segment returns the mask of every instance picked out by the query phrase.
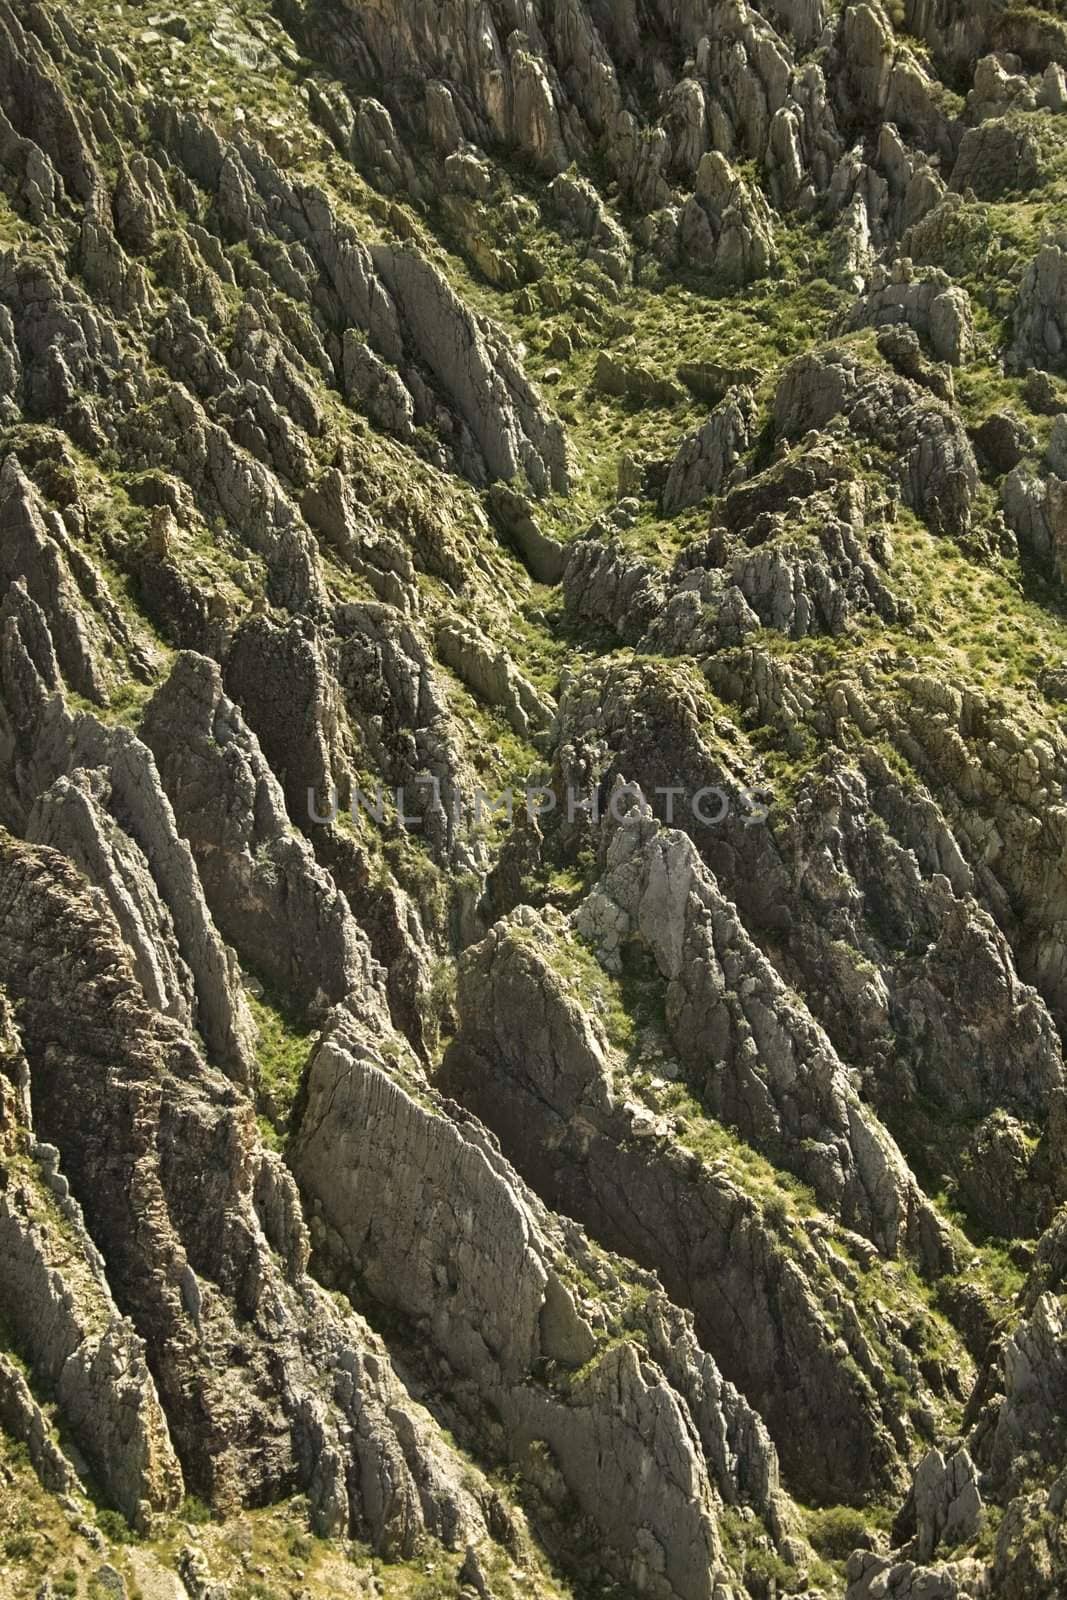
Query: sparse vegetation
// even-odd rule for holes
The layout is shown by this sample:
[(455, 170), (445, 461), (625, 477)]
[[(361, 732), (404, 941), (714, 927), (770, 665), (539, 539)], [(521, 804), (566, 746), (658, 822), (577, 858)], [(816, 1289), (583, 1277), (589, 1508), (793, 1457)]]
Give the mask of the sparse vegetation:
[(316, 1035), (315, 1030), (302, 1024), (278, 1003), (267, 998), (265, 991), (258, 995), (248, 994), (248, 1003), (257, 1027), (256, 1057), (259, 1074), (258, 1092), (265, 1111), (265, 1122), (274, 1134), (284, 1138), (288, 1122)]
[[(1011, 1363), (993, 1350), (1059, 1269), (1033, 1238), (1062, 1200), (1054, 1100), (1063, 998), (1067, 607), (1057, 459), (1067, 310), (1043, 303), (1026, 338), (1025, 279), (1067, 207), (1067, 150), (1057, 106), (1067, 41), (1060, 0), (853, 9), (857, 50), (830, 41), (845, 5), (710, 8), (706, 39), (670, 6), (530, 5), (485, 4), (472, 31), (446, 3), (435, 31), (391, 12), (194, 0), (179, 13), (19, 0), (3, 36), (7, 169), (0, 194), (0, 457), (16, 455), (35, 488), (4, 525), (0, 679), (3, 841), (69, 856), (54, 873), (55, 941), (10, 897), (3, 972), (24, 1037), (0, 1086), (0, 1197), (78, 1313), (78, 1354), (131, 1329), (146, 1343), (122, 1369), (124, 1415), (165, 1412), (193, 1495), (133, 1530), (88, 1477), (67, 1506), (41, 1489), (27, 1448), (0, 1435), (0, 1595), (18, 1600), (111, 1600), (110, 1561), (134, 1600), (194, 1548), (234, 1600), (496, 1596), (599, 1600), (682, 1584), (670, 1520), (620, 1532), (594, 1505), (613, 1468), (713, 1513), (737, 1594), (840, 1593), (850, 1551), (888, 1548), (909, 1474), (929, 1447), (975, 1446), (986, 1513), (949, 1558), (979, 1558), (991, 1595), (1059, 1559), (1047, 1492), (1064, 1442), (1030, 1439), (1007, 1469), (988, 1444)], [(345, 1067), (413, 1101), (429, 1144), (448, 1127), (460, 1160), (501, 1178), (491, 1207), (432, 1191), (432, 1162), (412, 1166), (429, 1195), (404, 1257), (381, 1246), (394, 1220), (374, 1208), (354, 1242), (299, 1163), (308, 1064), (328, 1018), (244, 977), (256, 1033), (253, 1107), (223, 1037), (246, 949), (237, 913), (222, 956), (188, 877), (208, 851), (234, 901), (268, 881), (288, 906), (282, 848), (302, 829), (338, 919), (351, 913), (387, 975), (386, 1016), (354, 986), (347, 1002), (368, 1033)], [(620, 922), (606, 961), (574, 929), (602, 868), (608, 832), (547, 817), (520, 829), (503, 808), (419, 827), (347, 817), (306, 829), (292, 792), (324, 770), (388, 792), (435, 777), (458, 803), (578, 771), (591, 783), (726, 774), (773, 797), (768, 827), (691, 836), (753, 952), (749, 971), (702, 900), (708, 942), (667, 983), (641, 927)], [(565, 1075), (573, 1039), (606, 1070), (572, 1111), (521, 1080), (532, 1017), (517, 1007), (478, 1062), (468, 1110), (438, 1090), (483, 1018), (460, 1015), (456, 964), (495, 938), (545, 964), (549, 1070)], [(148, 701), (184, 650), (216, 660), (228, 696), (208, 726), (226, 780), (166, 776), (173, 816), (128, 757)], [(819, 1432), (822, 1388), (838, 1377), (858, 1505), (794, 1506), (796, 1415)], [(749, 429), (675, 516), (664, 484), (721, 395), (731, 368), (753, 392)], [(900, 288), (941, 270), (967, 295), (939, 308), (965, 326), (951, 371), (931, 310), (900, 296), (918, 346), (882, 339), (859, 304), (884, 267)], [(763, 1308), (758, 1340), (746, 1304), (699, 1314), (712, 1193), (750, 1239), (749, 1281), (712, 1287)], [(71, 1395), (1, 1323), (0, 1352), (34, 1397), (33, 1439), (100, 1462), (65, 1434)], [(1010, 1104), (1019, 1179), (998, 1218), (971, 1187), (991, 1111)], [(280, 1169), (251, 1150), (253, 1110), (261, 1144), (293, 1163), (321, 1292), (262, 1192)], [(496, 1385), (475, 1305), (514, 1291), (526, 1341)], [(294, 671), (259, 703), (233, 670), (241, 639), (269, 627)], [(833, 340), (856, 377), (816, 373), (791, 409), (787, 364)], [(641, 1165), (679, 1199), (658, 1239), (627, 1180)], [(1006, 156), (959, 182), (961, 140), (996, 123)], [(594, 1440), (565, 1463), (534, 1432), (538, 1408)], [(775, 1478), (757, 1410), (783, 1452), (783, 1533), (755, 1487)], [(346, 1536), (345, 1492), (390, 1559)], [(633, 1394), (610, 1395), (610, 1362), (633, 1344)], [(257, 783), (252, 741), (275, 768), (288, 812)], [(388, 1509), (357, 1501), (376, 1449)], [(441, 275), (433, 290), (404, 288), (409, 251)], [(180, 1195), (175, 1174), (195, 1133), (204, 1164)], [(503, 1244), (481, 1257), (472, 1242), (499, 1210)], [(653, 1265), (718, 1364), (703, 1364)], [(360, 1128), (331, 1130), (360, 1178)], [(681, 1266), (672, 1255), (692, 1205), (698, 1242)], [(575, 546), (607, 558), (584, 593)], [(1014, 509), (1005, 483), (1017, 458), (1032, 487)], [(564, 423), (571, 489), (549, 461)], [(758, 960), (789, 988), (750, 987)], [(685, 1040), (687, 1005), (710, 1037)], [(583, 1227), (649, 1268), (611, 1257)]]

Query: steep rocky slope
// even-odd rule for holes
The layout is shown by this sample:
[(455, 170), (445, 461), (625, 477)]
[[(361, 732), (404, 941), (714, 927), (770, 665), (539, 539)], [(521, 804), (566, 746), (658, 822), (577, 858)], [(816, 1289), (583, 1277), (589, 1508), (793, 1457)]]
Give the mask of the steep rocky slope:
[(1067, 1104), (1067, 27), (1057, 0), (700, 0), (238, 0), (226, 7), (0, 3), (0, 1596), (74, 1600), (325, 1600), (325, 1596), (646, 1596), (653, 1600), (1051, 1600), (1067, 1591)]

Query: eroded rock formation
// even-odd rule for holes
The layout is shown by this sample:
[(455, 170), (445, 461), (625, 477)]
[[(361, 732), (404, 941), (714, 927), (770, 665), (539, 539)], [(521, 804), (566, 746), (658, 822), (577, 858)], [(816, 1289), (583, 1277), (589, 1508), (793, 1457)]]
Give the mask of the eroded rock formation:
[(951, 1), (629, 0), (319, 0), (162, 10), (0, 2), (0, 1593), (72, 1600), (238, 1600), (635, 1595), (657, 1600), (1055, 1600), (1067, 1586), (1064, 1478), (1067, 930), (1063, 590), (1067, 574), (1067, 30), (1055, 7)]

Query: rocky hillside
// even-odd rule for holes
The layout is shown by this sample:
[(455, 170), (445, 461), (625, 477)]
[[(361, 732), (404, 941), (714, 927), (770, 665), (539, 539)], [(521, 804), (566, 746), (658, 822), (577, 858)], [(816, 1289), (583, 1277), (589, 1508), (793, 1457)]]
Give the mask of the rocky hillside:
[(235, 0), (226, 6), (0, 0), (0, 1595), (5, 1600), (772, 1600), (1056, 1600), (1067, 1592), (1067, 26), (1060, 0)]

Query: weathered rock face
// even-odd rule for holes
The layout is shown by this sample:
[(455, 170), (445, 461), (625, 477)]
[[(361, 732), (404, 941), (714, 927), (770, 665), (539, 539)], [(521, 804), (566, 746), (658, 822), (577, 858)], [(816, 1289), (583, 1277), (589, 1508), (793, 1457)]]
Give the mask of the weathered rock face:
[[(669, 572), (620, 548), (616, 530), (625, 532), (625, 520), (600, 518), (573, 547), (562, 577), (567, 610), (575, 618), (606, 625), (631, 642), (672, 655), (701, 655), (740, 641), (764, 625), (796, 639), (819, 633), (840, 634), (856, 614), (873, 613), (889, 621), (908, 616), (909, 604), (894, 594), (886, 578), (893, 552), (890, 524), (896, 507), (852, 480), (851, 465), (828, 443), (734, 489), (722, 500), (711, 535), (686, 547)], [(738, 442), (732, 423), (739, 420), (731, 403), (724, 401), (700, 433), (683, 442), (663, 492), (696, 490), (707, 470), (716, 470), (714, 453), (724, 428)]]
[[(34, 1381), (55, 1395), (67, 1432), (111, 1503), (132, 1522), (145, 1527), (154, 1513), (175, 1509), (182, 1492), (182, 1477), (155, 1386), (144, 1361), (144, 1344), (117, 1310), (106, 1279), (104, 1261), (91, 1240), (54, 1146), (36, 1142), (28, 1103), (29, 1072), (7, 1001), (3, 1000), (4, 1070), (0, 1083), (3, 1114), (0, 1129), (6, 1183), (0, 1198), (0, 1311), (7, 1332), (29, 1364)], [(27, 1445), (34, 1468), (46, 1487), (60, 1494), (78, 1490), (78, 1473), (52, 1438), (51, 1430), (20, 1371), (5, 1356), (0, 1383), (2, 1426)]]
[(937, 403), (906, 378), (891, 379), (863, 367), (850, 352), (829, 350), (816, 356), (803, 357), (787, 369), (775, 398), (775, 422), (786, 438), (797, 438), (812, 429), (820, 429), (837, 416), (845, 416), (850, 430), (887, 449), (898, 464), (895, 472), (906, 502), (935, 530), (960, 536), (970, 528), (973, 499), (978, 487), (978, 475), (972, 449), (955, 413)]
[[(170, 676), (145, 711), (142, 737), (153, 753), (183, 836), (189, 841), (208, 903), (221, 932), (288, 1002), (315, 1015), (357, 990), (368, 1004), (380, 984), (363, 935), (329, 875), (315, 863), (310, 845), (290, 825), (279, 785), (237, 708), (224, 696), (219, 666), (205, 658), (187, 654), (178, 657)], [(276, 931), (282, 922), (290, 929), (287, 940), (279, 944)]]
[(398, 307), (404, 330), (466, 423), (483, 456), (488, 477), (510, 479), (523, 470), (536, 492), (566, 489), (568, 480), (565, 446), (561, 425), (544, 415), (537, 396), (500, 337), (489, 324), (479, 325), (448, 285), (419, 252), (379, 248), (373, 252), (374, 263)]
[(1021, 369), (1031, 365), (1055, 372), (1067, 371), (1067, 253), (1057, 245), (1050, 243), (1043, 247), (1028, 269), (1020, 287), (1014, 321), (1014, 341), (1011, 353), (1013, 360)]
[(1067, 536), (1067, 488), (1062, 478), (1054, 474), (1042, 479), (1027, 463), (1020, 463), (1005, 479), (1000, 493), (1006, 522), (1019, 539), (1020, 547), (1042, 567), (1062, 582), (1067, 570), (1067, 552), (1064, 541)]
[[(764, 783), (756, 764), (747, 764), (725, 719), (715, 728), (700, 721), (693, 688), (670, 692), (648, 674), (614, 668), (578, 683), (561, 704), (563, 780), (582, 794), (599, 787), (603, 811), (617, 774), (637, 783), (664, 820), (682, 821), (752, 929), (788, 948), (791, 971), (846, 1062), (862, 1063), (871, 1096), (911, 1148), (916, 1137), (953, 1171), (974, 1129), (965, 1121), (950, 1139), (943, 1119), (957, 1106), (980, 1118), (1005, 1101), (1024, 1115), (1044, 1116), (1055, 1099), (1063, 1068), (1055, 1026), (1039, 995), (1020, 980), (1018, 968), (1031, 959), (1024, 944), (1015, 951), (968, 897), (976, 893), (997, 919), (1004, 917), (1004, 895), (984, 862), (967, 865), (968, 837), (982, 825), (968, 802), (941, 787), (946, 771), (928, 768), (945, 810), (928, 794), (906, 797), (897, 778), (872, 755), (864, 779), (846, 775), (827, 760), (823, 779), (798, 796), (791, 815), (765, 830), (754, 823), (751, 791)], [(787, 728), (816, 711), (821, 691), (797, 679), (754, 673), (768, 715), (785, 719)], [(878, 701), (838, 699), (835, 716), (857, 718), (869, 737), (879, 725)], [(929, 716), (944, 695), (912, 675), (909, 694), (921, 694)], [(712, 678), (730, 697), (738, 691), (721, 666)], [(695, 816), (683, 797), (704, 792), (703, 817)], [(880, 1064), (906, 1060), (906, 1080)], [(1005, 1062), (1018, 1064), (1013, 1082), (1002, 1076)], [(917, 708), (909, 725), (925, 725)]]
[[(149, 751), (127, 729), (110, 729), (88, 714), (71, 715), (55, 687), (50, 637), (39, 612), (17, 591), (25, 627), (8, 627), (4, 690), (12, 732), (14, 788), (10, 799), (11, 815), (33, 840), (59, 847), (105, 892), (130, 948), (136, 972), (148, 1003), (200, 1029), (209, 1048), (234, 1076), (247, 1081), (251, 1074), (251, 1029), (231, 952), (223, 943), (210, 916), (189, 848), (180, 836)], [(34, 657), (44, 665), (45, 675), (39, 674)]]
[[(336, 675), (351, 722), (360, 732), (375, 766), (402, 799), (406, 812), (416, 820), (434, 857), (467, 865), (477, 848), (460, 835), (456, 812), (472, 789), (462, 740), (450, 711), (443, 676), (419, 630), (391, 607), (351, 605), (337, 612)], [(512, 673), (513, 704), (522, 710), (520, 689)], [(508, 679), (507, 660), (498, 660), (497, 669)], [(527, 684), (527, 705), (534, 711), (535, 699)], [(443, 662), (448, 660), (447, 643), (441, 652)], [(471, 678), (478, 672), (472, 663)]]
[(857, 1550), (850, 1559), (848, 1565), (849, 1586), (847, 1592), (848, 1600), (871, 1600), (880, 1595), (891, 1595), (897, 1600), (917, 1600), (921, 1596), (930, 1600), (970, 1600), (975, 1592), (974, 1585), (983, 1577), (978, 1563), (969, 1561), (959, 1564), (928, 1566), (897, 1558), (872, 1555)]
[[(670, 1117), (656, 1116), (625, 1098), (625, 1085), (597, 1027), (586, 1022), (571, 985), (559, 976), (568, 957), (566, 932), (521, 910), (468, 956), (461, 971), (460, 1033), (445, 1064), (446, 1084), (481, 1109), (532, 1181), (560, 1206), (639, 1261), (655, 1261), (671, 1292), (693, 1306), (699, 1335), (768, 1421), (793, 1481), (806, 1486), (825, 1478), (841, 1498), (852, 1498), (857, 1483), (896, 1482), (907, 1443), (878, 1396), (887, 1383), (874, 1340), (858, 1318), (840, 1315), (850, 1274), (774, 1193), (752, 1194), (743, 1166), (730, 1172), (727, 1140), (715, 1159), (700, 1159), (698, 1126), (674, 1134)], [(509, 1043), (506, 1019), (518, 1009), (540, 1020), (518, 1051)], [(579, 927), (598, 916), (596, 895), (576, 914)], [(857, 1372), (834, 1358), (838, 1339), (849, 1351)]]
[(737, 287), (768, 275), (776, 260), (770, 212), (758, 191), (752, 190), (719, 151), (707, 151), (699, 162), (693, 192), (677, 219), (677, 231), (668, 228), (657, 251), (680, 264), (683, 260), (699, 265), (724, 284)]
[[(1067, 329), (1062, 212), (1067, 28), (1053, 7), (880, 0), (351, 0), (174, 12), (0, 1), (0, 987), (0, 1593), (167, 1600), (335, 1600), (440, 1593), (551, 1600), (611, 1590), (658, 1600), (872, 1599), (1055, 1600), (1067, 1587), (1063, 1462), (1067, 963), (1067, 673), (1057, 593), (1067, 579)], [(126, 1546), (94, 1500), (152, 1537)]]
[(448, 622), (437, 633), (436, 646), (441, 661), (461, 678), (479, 699), (502, 709), (512, 729), (519, 735), (541, 743), (553, 720), (553, 711), (530, 682), (517, 672), (506, 651), (491, 652), (475, 631), (455, 622)]
[(927, 339), (935, 358), (956, 367), (966, 365), (973, 355), (975, 336), (972, 310), (966, 292), (952, 285), (946, 273), (940, 273), (926, 279), (910, 280), (899, 262), (890, 276), (882, 271), (871, 283), (871, 291), (850, 313), (847, 322), (848, 327), (886, 327), (904, 324)]
[(956, 193), (969, 190), (980, 198), (990, 200), (1033, 188), (1041, 163), (1040, 145), (1029, 131), (1015, 127), (1006, 120), (997, 119), (984, 122), (978, 127), (969, 129), (962, 139), (957, 160), (952, 172), (952, 188)]
[(663, 511), (668, 515), (699, 503), (708, 495), (720, 492), (750, 441), (751, 424), (754, 410), (751, 395), (743, 391), (736, 391), (721, 402), (700, 431), (684, 440), (671, 465), (662, 494)]
[(316, 631), (293, 622), (283, 630), (268, 618), (252, 616), (237, 630), (225, 663), (225, 686), (240, 706), (274, 772), (279, 776), (291, 815), (300, 825), (307, 819), (309, 789), (324, 809), (332, 788), (346, 796), (349, 784), (346, 754), (340, 739), (337, 689), (329, 677)]
[(931, 1451), (920, 1464), (915, 1474), (913, 1487), (917, 1528), (917, 1554), (920, 1561), (928, 1561), (939, 1544), (950, 1547), (969, 1541), (977, 1533), (982, 1511), (981, 1495), (977, 1484), (975, 1466), (964, 1448), (946, 1461), (938, 1450)]
[[(471, 1118), (456, 1117), (417, 1080), (387, 1069), (385, 1043), (349, 1018), (330, 1031), (311, 1061), (306, 1116), (293, 1153), (294, 1168), (313, 1205), (312, 1236), (342, 1282), (354, 1274), (370, 1293), (409, 1317), (448, 1365), (452, 1395), (462, 1411), (491, 1402), (506, 1457), (526, 1466), (535, 1441), (548, 1449), (542, 1486), (555, 1482), (599, 1530), (603, 1562), (623, 1580), (664, 1596), (711, 1596), (728, 1577), (713, 1507), (745, 1498), (780, 1541), (783, 1531), (774, 1452), (755, 1416), (696, 1345), (686, 1320), (655, 1291), (619, 1321), (628, 1286), (608, 1258), (596, 1257), (575, 1226), (552, 1218), (500, 1156), (485, 1130)], [(437, 1293), (442, 1276), (453, 1286), (446, 1306)], [(582, 1288), (592, 1274), (596, 1299)], [(655, 1281), (636, 1277), (646, 1294)], [(548, 1383), (535, 1381), (547, 1362)]]
[[(308, 1494), (321, 1531), (361, 1530), (386, 1549), (411, 1550), (422, 1530), (450, 1538), (476, 1533), (482, 1516), (476, 1497), (451, 1475), (444, 1445), (425, 1416), (409, 1405), (380, 1345), (356, 1317), (342, 1314), (307, 1277), (308, 1240), (290, 1175), (257, 1144), (251, 1108), (205, 1063), (188, 1036), (139, 1000), (114, 921), (75, 870), (56, 853), (3, 840), (2, 895), (3, 968), (29, 1037), (30, 1092), (56, 1190), (59, 1159), (76, 1193), (86, 1196), (85, 1223), (78, 1260), (79, 1212), (72, 1207), (74, 1239), (63, 1249), (29, 1217), (17, 1190), (5, 1198), (5, 1285), (11, 1285), (12, 1311), (37, 1340), (50, 1327), (47, 1303), (31, 1310), (29, 1298), (55, 1295), (54, 1272), (61, 1283), (79, 1284), (94, 1321), (110, 1305), (109, 1282), (120, 1305), (149, 1346), (155, 1380), (187, 1486), (226, 1507), (253, 1503), (299, 1487)], [(111, 1331), (86, 1341), (76, 1302), (59, 1295), (50, 1331), (36, 1353), (43, 1374), (62, 1372), (76, 1437), (100, 1460), (124, 1510), (133, 1496), (149, 1510), (175, 1503), (181, 1480), (140, 1346), (113, 1311)], [(114, 1384), (115, 1437), (107, 1437), (108, 1383)], [(132, 1350), (128, 1371), (120, 1382), (124, 1339)], [(51, 935), (62, 925), (70, 942), (58, 949)]]
[(96, 619), (86, 619), (64, 549), (69, 542), (62, 521), (53, 514), (49, 531), (42, 501), (21, 471), (16, 457), (7, 455), (0, 477), (0, 510), (5, 528), (2, 578), (6, 585), (21, 582), (28, 596), (49, 617), (57, 663), (71, 687), (96, 702), (103, 698), (107, 682), (102, 631)]
[[(625, 823), (609, 846), (605, 876), (578, 913), (577, 927), (597, 945), (606, 939), (608, 953), (635, 934), (646, 946), (666, 984), (667, 1025), (680, 1060), (714, 1115), (758, 1148), (804, 1150), (797, 1174), (810, 1184), (824, 1208), (889, 1252), (895, 1252), (911, 1230), (921, 1232), (922, 1202), (911, 1188), (905, 1165), (882, 1130), (864, 1114), (824, 1037), (801, 1010), (792, 1011), (776, 975), (747, 937), (686, 835), (660, 832), (658, 823)], [(826, 1145), (820, 1149), (815, 1129), (826, 1130)], [(800, 1144), (802, 1125), (809, 1136)]]

